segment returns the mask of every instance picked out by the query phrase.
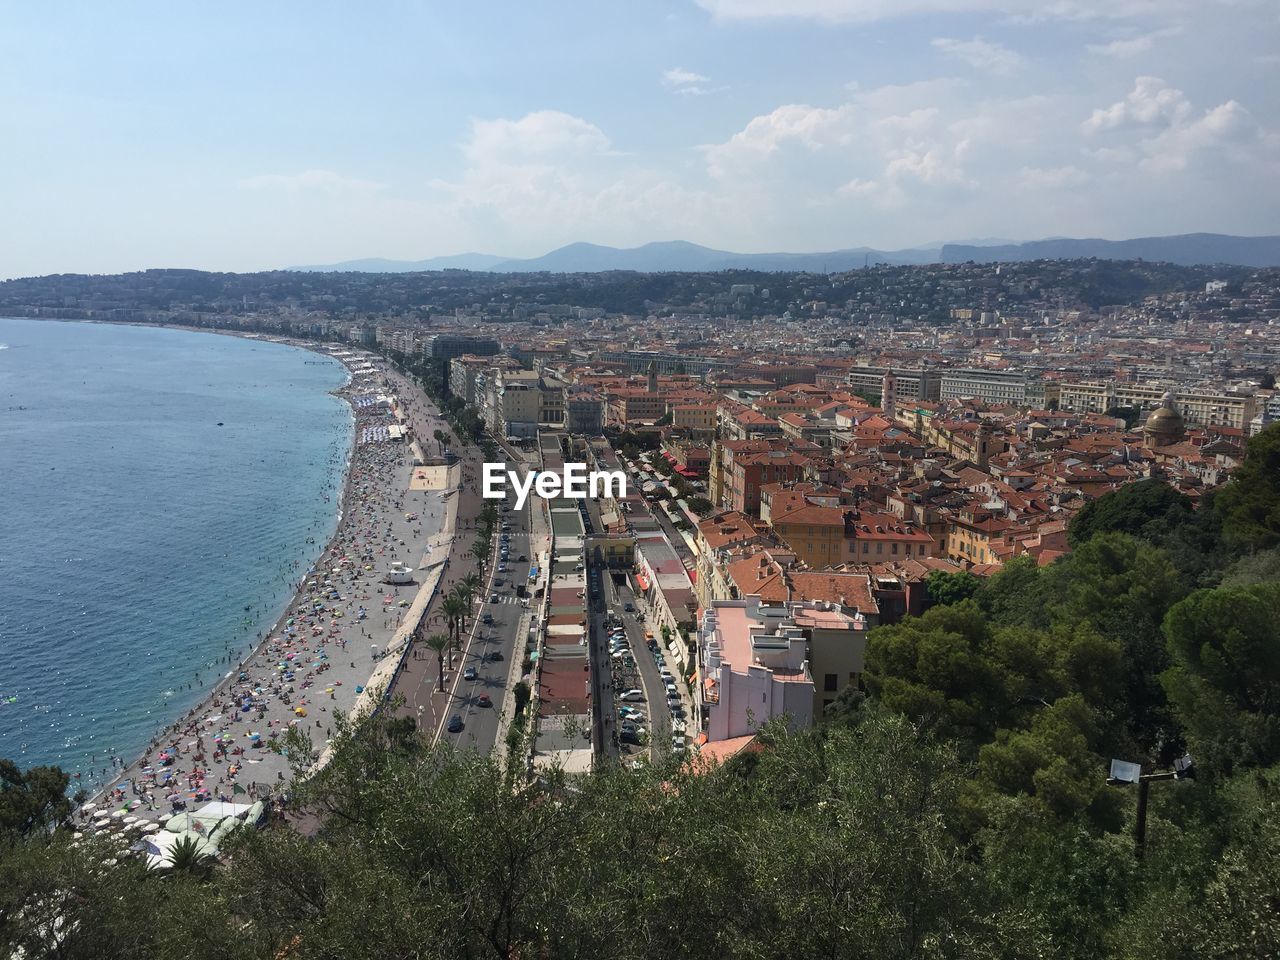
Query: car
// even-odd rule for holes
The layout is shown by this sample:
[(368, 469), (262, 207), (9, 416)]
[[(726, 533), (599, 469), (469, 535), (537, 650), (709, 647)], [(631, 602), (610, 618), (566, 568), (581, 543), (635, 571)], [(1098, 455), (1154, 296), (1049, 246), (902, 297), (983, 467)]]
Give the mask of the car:
[(620, 742), (632, 745), (640, 745), (640, 738), (638, 734), (633, 731), (624, 730), (619, 733), (619, 740)]
[(676, 705), (671, 707), (671, 713), (673, 718), (684, 719), (685, 714), (682, 706)]
[(449, 718), (447, 729), (449, 733), (456, 733), (462, 731), (464, 726), (463, 721), (460, 715), (455, 714)]
[(504, 656), (501, 651), (491, 651), (485, 655), (485, 659), (492, 662), (499, 662), (504, 660)]
[(487, 694), (481, 694), (476, 701), (477, 706), (487, 708), (492, 707), (492, 698)]
[(642, 690), (633, 688), (626, 691), (620, 695), (619, 699), (623, 701), (636, 702), (644, 702), (645, 698), (644, 694)]
[(522, 553), (518, 558), (518, 561), (523, 563), (528, 561), (528, 557)]
[(681, 752), (686, 749), (685, 740), (683, 736), (672, 736), (671, 746), (674, 751)]
[(637, 709), (624, 707), (620, 711), (620, 715), (623, 720), (639, 723), (643, 723), (646, 719), (645, 714)]
[(497, 569), (499, 573), (503, 573), (507, 572), (507, 567), (505, 563), (500, 563)]
[(475, 668), (469, 665), (464, 671), (463, 675), (463, 679), (469, 681), (473, 681), (477, 679), (477, 672)]
[(627, 651), (624, 649), (618, 649), (611, 652), (613, 659), (621, 659), (627, 655)]
[(629, 602), (625, 603), (623, 608), (625, 612), (634, 612), (635, 608), (633, 603)]
[(482, 616), (482, 622), (486, 625), (492, 625), (494, 622), (492, 615), (487, 613)]
[(491, 603), (498, 603), (500, 600), (499, 594), (495, 592), (491, 594), (489, 599)]

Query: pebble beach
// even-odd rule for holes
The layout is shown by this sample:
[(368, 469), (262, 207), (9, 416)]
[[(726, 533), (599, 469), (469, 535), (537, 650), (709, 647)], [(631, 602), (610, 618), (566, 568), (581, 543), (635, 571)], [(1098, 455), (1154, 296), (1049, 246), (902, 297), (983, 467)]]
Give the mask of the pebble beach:
[[(335, 717), (348, 715), (375, 672), (385, 674), (400, 647), (387, 650), (425, 580), (445, 560), (448, 510), (441, 490), (409, 490), (415, 461), (411, 443), (393, 441), (387, 427), (400, 422), (394, 407), (376, 399), (388, 391), (379, 374), (359, 373), (338, 393), (350, 403), (357, 421), (337, 532), (315, 565), (301, 578), (286, 611), (249, 656), (226, 665), (226, 671), (207, 698), (156, 737), (134, 763), (112, 758), (114, 776), (93, 800), (95, 809), (127, 810), (139, 819), (156, 820), (214, 801), (251, 803), (278, 794), (288, 782), (292, 763), (283, 742), (289, 728), (299, 727), (310, 736), (314, 760), (333, 734)], [(387, 571), (397, 562), (413, 569), (412, 583), (393, 585), (383, 581)]]

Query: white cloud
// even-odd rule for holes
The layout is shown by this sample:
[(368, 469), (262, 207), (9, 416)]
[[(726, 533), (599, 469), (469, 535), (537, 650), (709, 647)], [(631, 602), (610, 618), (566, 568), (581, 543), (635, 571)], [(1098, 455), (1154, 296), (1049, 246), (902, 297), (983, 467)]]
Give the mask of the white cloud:
[(664, 84), (671, 87), (678, 87), (709, 82), (710, 78), (695, 72), (676, 67), (663, 72), (662, 79)]
[(517, 119), (475, 120), (460, 149), (468, 164), (459, 177), (430, 181), (439, 198), (436, 217), (453, 225), (460, 235), (481, 237), (477, 242), (486, 247), (549, 247), (559, 243), (588, 238), (602, 242), (641, 242), (654, 236), (702, 237), (707, 223), (732, 223), (737, 213), (707, 193), (690, 188), (612, 148), (610, 139), (599, 127), (582, 118), (555, 111), (538, 111)]
[[(698, 4), (717, 18), (727, 20), (785, 18), (812, 19), (830, 22), (866, 22), (923, 15), (985, 13), (1032, 21), (1051, 19), (1087, 20), (1092, 19), (1120, 19), (1145, 15), (1159, 15), (1193, 7), (1194, 0), (697, 0)], [(1212, 3), (1227, 5), (1235, 0), (1208, 0)]]
[(1018, 182), (1020, 186), (1034, 191), (1057, 190), (1070, 186), (1079, 186), (1089, 181), (1090, 176), (1074, 164), (1059, 167), (1047, 168), (1024, 166), (1019, 172)]
[(718, 87), (713, 89), (707, 86), (711, 81), (709, 77), (679, 67), (675, 67), (664, 72), (661, 78), (663, 85), (677, 94), (691, 96), (698, 96), (725, 89), (725, 87)]
[(1181, 91), (1167, 85), (1159, 77), (1141, 76), (1136, 79), (1134, 88), (1124, 100), (1117, 102), (1106, 108), (1095, 109), (1083, 125), (1084, 132), (1092, 134), (1117, 128), (1165, 126), (1184, 121), (1192, 111), (1192, 107)]
[(267, 174), (241, 179), (238, 184), (243, 188), (254, 190), (273, 190), (292, 194), (306, 192), (320, 192), (332, 195), (345, 194), (366, 194), (384, 189), (386, 185), (376, 181), (345, 177), (333, 171), (321, 169), (313, 169), (290, 175)]
[(1118, 38), (1105, 43), (1086, 44), (1086, 49), (1089, 53), (1118, 60), (1129, 59), (1148, 53), (1155, 48), (1157, 40), (1178, 35), (1184, 30), (1180, 25), (1171, 25), (1155, 31), (1138, 36)]
[(543, 158), (567, 152), (590, 153), (607, 152), (611, 142), (598, 127), (581, 118), (558, 111), (545, 110), (530, 113), (520, 119), (473, 120), (471, 135), (463, 150), (472, 161), (485, 163), (510, 161), (514, 159)]
[(1148, 34), (1129, 39), (1123, 39), (1115, 40), (1105, 44), (1086, 44), (1087, 51), (1094, 54), (1119, 59), (1128, 59), (1150, 51), (1154, 46), (1155, 35)]
[(961, 40), (950, 38), (935, 38), (932, 42), (933, 46), (945, 53), (959, 59), (973, 68), (999, 75), (1009, 75), (1023, 68), (1027, 62), (1022, 55), (999, 44), (983, 40), (980, 36), (969, 40)]
[(1134, 89), (1125, 99), (1105, 108), (1096, 109), (1081, 127), (1090, 137), (1109, 136), (1113, 141), (1092, 152), (1097, 159), (1130, 163), (1136, 158), (1144, 169), (1164, 172), (1185, 170), (1196, 158), (1211, 154), (1236, 163), (1260, 162), (1274, 166), (1280, 154), (1280, 136), (1264, 130), (1241, 103), (1230, 100), (1199, 113), (1181, 91), (1167, 85), (1159, 78), (1145, 76), (1136, 78)]

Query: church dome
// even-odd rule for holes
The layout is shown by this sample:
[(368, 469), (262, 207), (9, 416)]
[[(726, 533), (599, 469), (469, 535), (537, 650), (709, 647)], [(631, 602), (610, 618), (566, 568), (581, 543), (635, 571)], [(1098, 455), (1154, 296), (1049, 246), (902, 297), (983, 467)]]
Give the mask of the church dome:
[(1166, 445), (1177, 442), (1185, 436), (1186, 427), (1184, 418), (1177, 408), (1174, 396), (1171, 392), (1165, 394), (1161, 404), (1149, 416), (1144, 427), (1144, 432), (1155, 445)]

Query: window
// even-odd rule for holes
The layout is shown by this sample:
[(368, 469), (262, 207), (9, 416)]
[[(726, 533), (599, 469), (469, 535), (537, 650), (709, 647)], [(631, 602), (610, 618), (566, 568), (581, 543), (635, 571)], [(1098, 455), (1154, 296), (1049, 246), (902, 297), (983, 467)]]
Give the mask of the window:
[(898, 544), (894, 542), (891, 546), (891, 553), (893, 556), (897, 556), (899, 551), (898, 550)]

